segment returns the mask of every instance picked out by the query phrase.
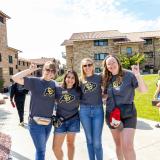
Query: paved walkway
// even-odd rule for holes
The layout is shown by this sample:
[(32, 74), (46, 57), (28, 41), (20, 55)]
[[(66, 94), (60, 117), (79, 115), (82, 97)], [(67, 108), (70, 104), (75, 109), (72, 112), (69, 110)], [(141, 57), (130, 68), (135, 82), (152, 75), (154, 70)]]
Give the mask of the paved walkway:
[[(23, 127), (18, 126), (18, 119), (17, 110), (11, 106), (9, 99), (8, 99), (4, 105), (0, 105), (0, 131), (7, 134), (11, 135), (12, 141), (11, 154), (12, 160), (34, 160), (34, 147), (28, 131), (27, 128), (27, 124)], [(137, 156), (137, 160), (159, 160), (160, 150), (160, 129), (158, 129), (154, 127), (156, 123), (157, 122), (142, 119), (138, 119), (137, 132), (136, 131), (135, 142), (135, 147)], [(109, 129), (104, 124), (103, 137), (104, 159), (105, 160), (116, 160), (116, 157), (114, 149), (114, 144)], [(88, 160), (86, 144), (83, 129), (81, 129), (81, 133), (78, 134), (76, 140), (76, 145), (75, 160)], [(46, 160), (55, 160), (55, 158), (52, 152), (52, 133), (51, 133), (47, 146)], [(28, 111), (29, 101), (29, 96), (27, 96), (27, 99), (25, 105), (25, 122), (27, 122)], [(64, 152), (65, 157), (64, 160), (67, 160), (66, 155), (66, 145), (64, 143), (64, 147), (65, 153)]]

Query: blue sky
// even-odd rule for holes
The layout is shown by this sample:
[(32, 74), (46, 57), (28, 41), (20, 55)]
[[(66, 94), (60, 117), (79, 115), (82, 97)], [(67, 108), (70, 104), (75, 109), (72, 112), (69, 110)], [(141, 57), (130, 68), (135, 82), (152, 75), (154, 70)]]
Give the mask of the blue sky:
[(61, 52), (66, 50), (64, 47), (60, 46), (65, 39), (69, 39), (72, 33), (79, 32), (101, 31), (108, 30), (118, 30), (122, 32), (132, 32), (143, 31), (160, 30), (160, 16), (158, 11), (160, 7), (160, 0), (133, 0), (135, 1), (127, 0), (44, 0), (0, 0), (0, 9), (9, 16), (12, 18), (7, 21), (8, 39), (8, 43), (10, 47), (13, 47), (23, 51), (19, 56), (26, 58), (53, 57), (64, 61), (61, 57)]
[(160, 5), (160, 1), (158, 0), (132, 0), (134, 1), (128, 0), (122, 0), (122, 4), (121, 2), (118, 8), (120, 8), (118, 9), (125, 8), (128, 12), (132, 12), (139, 17), (141, 19), (149, 20), (150, 19), (157, 19), (155, 18), (160, 17), (160, 13), (159, 11)]

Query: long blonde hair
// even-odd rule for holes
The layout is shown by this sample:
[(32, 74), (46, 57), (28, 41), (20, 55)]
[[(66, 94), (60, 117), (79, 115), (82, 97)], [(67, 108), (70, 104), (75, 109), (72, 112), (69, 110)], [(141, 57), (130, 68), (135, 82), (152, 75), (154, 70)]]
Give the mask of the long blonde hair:
[(80, 80), (81, 82), (85, 82), (86, 78), (86, 75), (83, 69), (83, 63), (88, 62), (92, 63), (93, 65), (93, 69), (92, 74), (94, 74), (94, 63), (92, 59), (90, 58), (84, 58), (83, 60), (82, 58), (81, 65), (81, 73)]

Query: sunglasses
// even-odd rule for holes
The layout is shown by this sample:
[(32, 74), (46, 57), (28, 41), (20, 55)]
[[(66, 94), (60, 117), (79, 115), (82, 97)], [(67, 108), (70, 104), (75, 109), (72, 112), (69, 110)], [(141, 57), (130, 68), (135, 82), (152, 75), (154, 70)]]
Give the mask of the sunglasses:
[(87, 65), (83, 65), (83, 67), (90, 67), (94, 65), (92, 64), (85, 64)]
[(50, 73), (55, 73), (55, 70), (51, 69), (46, 69), (45, 70), (47, 73), (52, 72)]

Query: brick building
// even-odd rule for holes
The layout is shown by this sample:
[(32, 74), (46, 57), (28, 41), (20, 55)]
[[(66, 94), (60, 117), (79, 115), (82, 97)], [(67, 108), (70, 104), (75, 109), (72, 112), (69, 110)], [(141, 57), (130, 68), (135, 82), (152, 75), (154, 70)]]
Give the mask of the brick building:
[(95, 63), (95, 71), (100, 73), (101, 69), (101, 64), (106, 55), (111, 54), (119, 55), (120, 54), (126, 54), (129, 56), (133, 55), (137, 53), (140, 53), (145, 55), (145, 62), (141, 68), (145, 71), (149, 70), (149, 69), (153, 68), (156, 70), (160, 69), (160, 31), (135, 32), (129, 33), (122, 33), (117, 30), (110, 30), (106, 31), (88, 32), (77, 33), (73, 33), (69, 40), (65, 40), (62, 44), (66, 49), (66, 53), (62, 55), (66, 60), (67, 68), (72, 68), (79, 72), (80, 70), (80, 63), (83, 58), (89, 57), (93, 59)]
[[(1, 11), (0, 12), (0, 80), (4, 80), (4, 86), (2, 87), (7, 88), (11, 83), (11, 79), (12, 75), (18, 72), (26, 69), (29, 68), (30, 64), (33, 63), (37, 64), (37, 66), (42, 68), (45, 62), (48, 61), (53, 61), (57, 64), (57, 68), (59, 69), (60, 63), (60, 61), (55, 59), (56, 58), (47, 58), (43, 57), (38, 59), (31, 59), (19, 58), (18, 53), (22, 51), (19, 50), (8, 46), (7, 37), (7, 25), (6, 23), (9, 18), (10, 20), (10, 17)], [(37, 71), (33, 74), (36, 76), (41, 76), (41, 71)]]
[(16, 73), (18, 68), (17, 64), (18, 60), (18, 53), (21, 52), (21, 51), (14, 48), (8, 46), (7, 37), (7, 25), (6, 23), (9, 18), (10, 20), (10, 17), (1, 11), (0, 12), (0, 79), (3, 80), (4, 80), (4, 87), (8, 86), (10, 83), (11, 76)]

